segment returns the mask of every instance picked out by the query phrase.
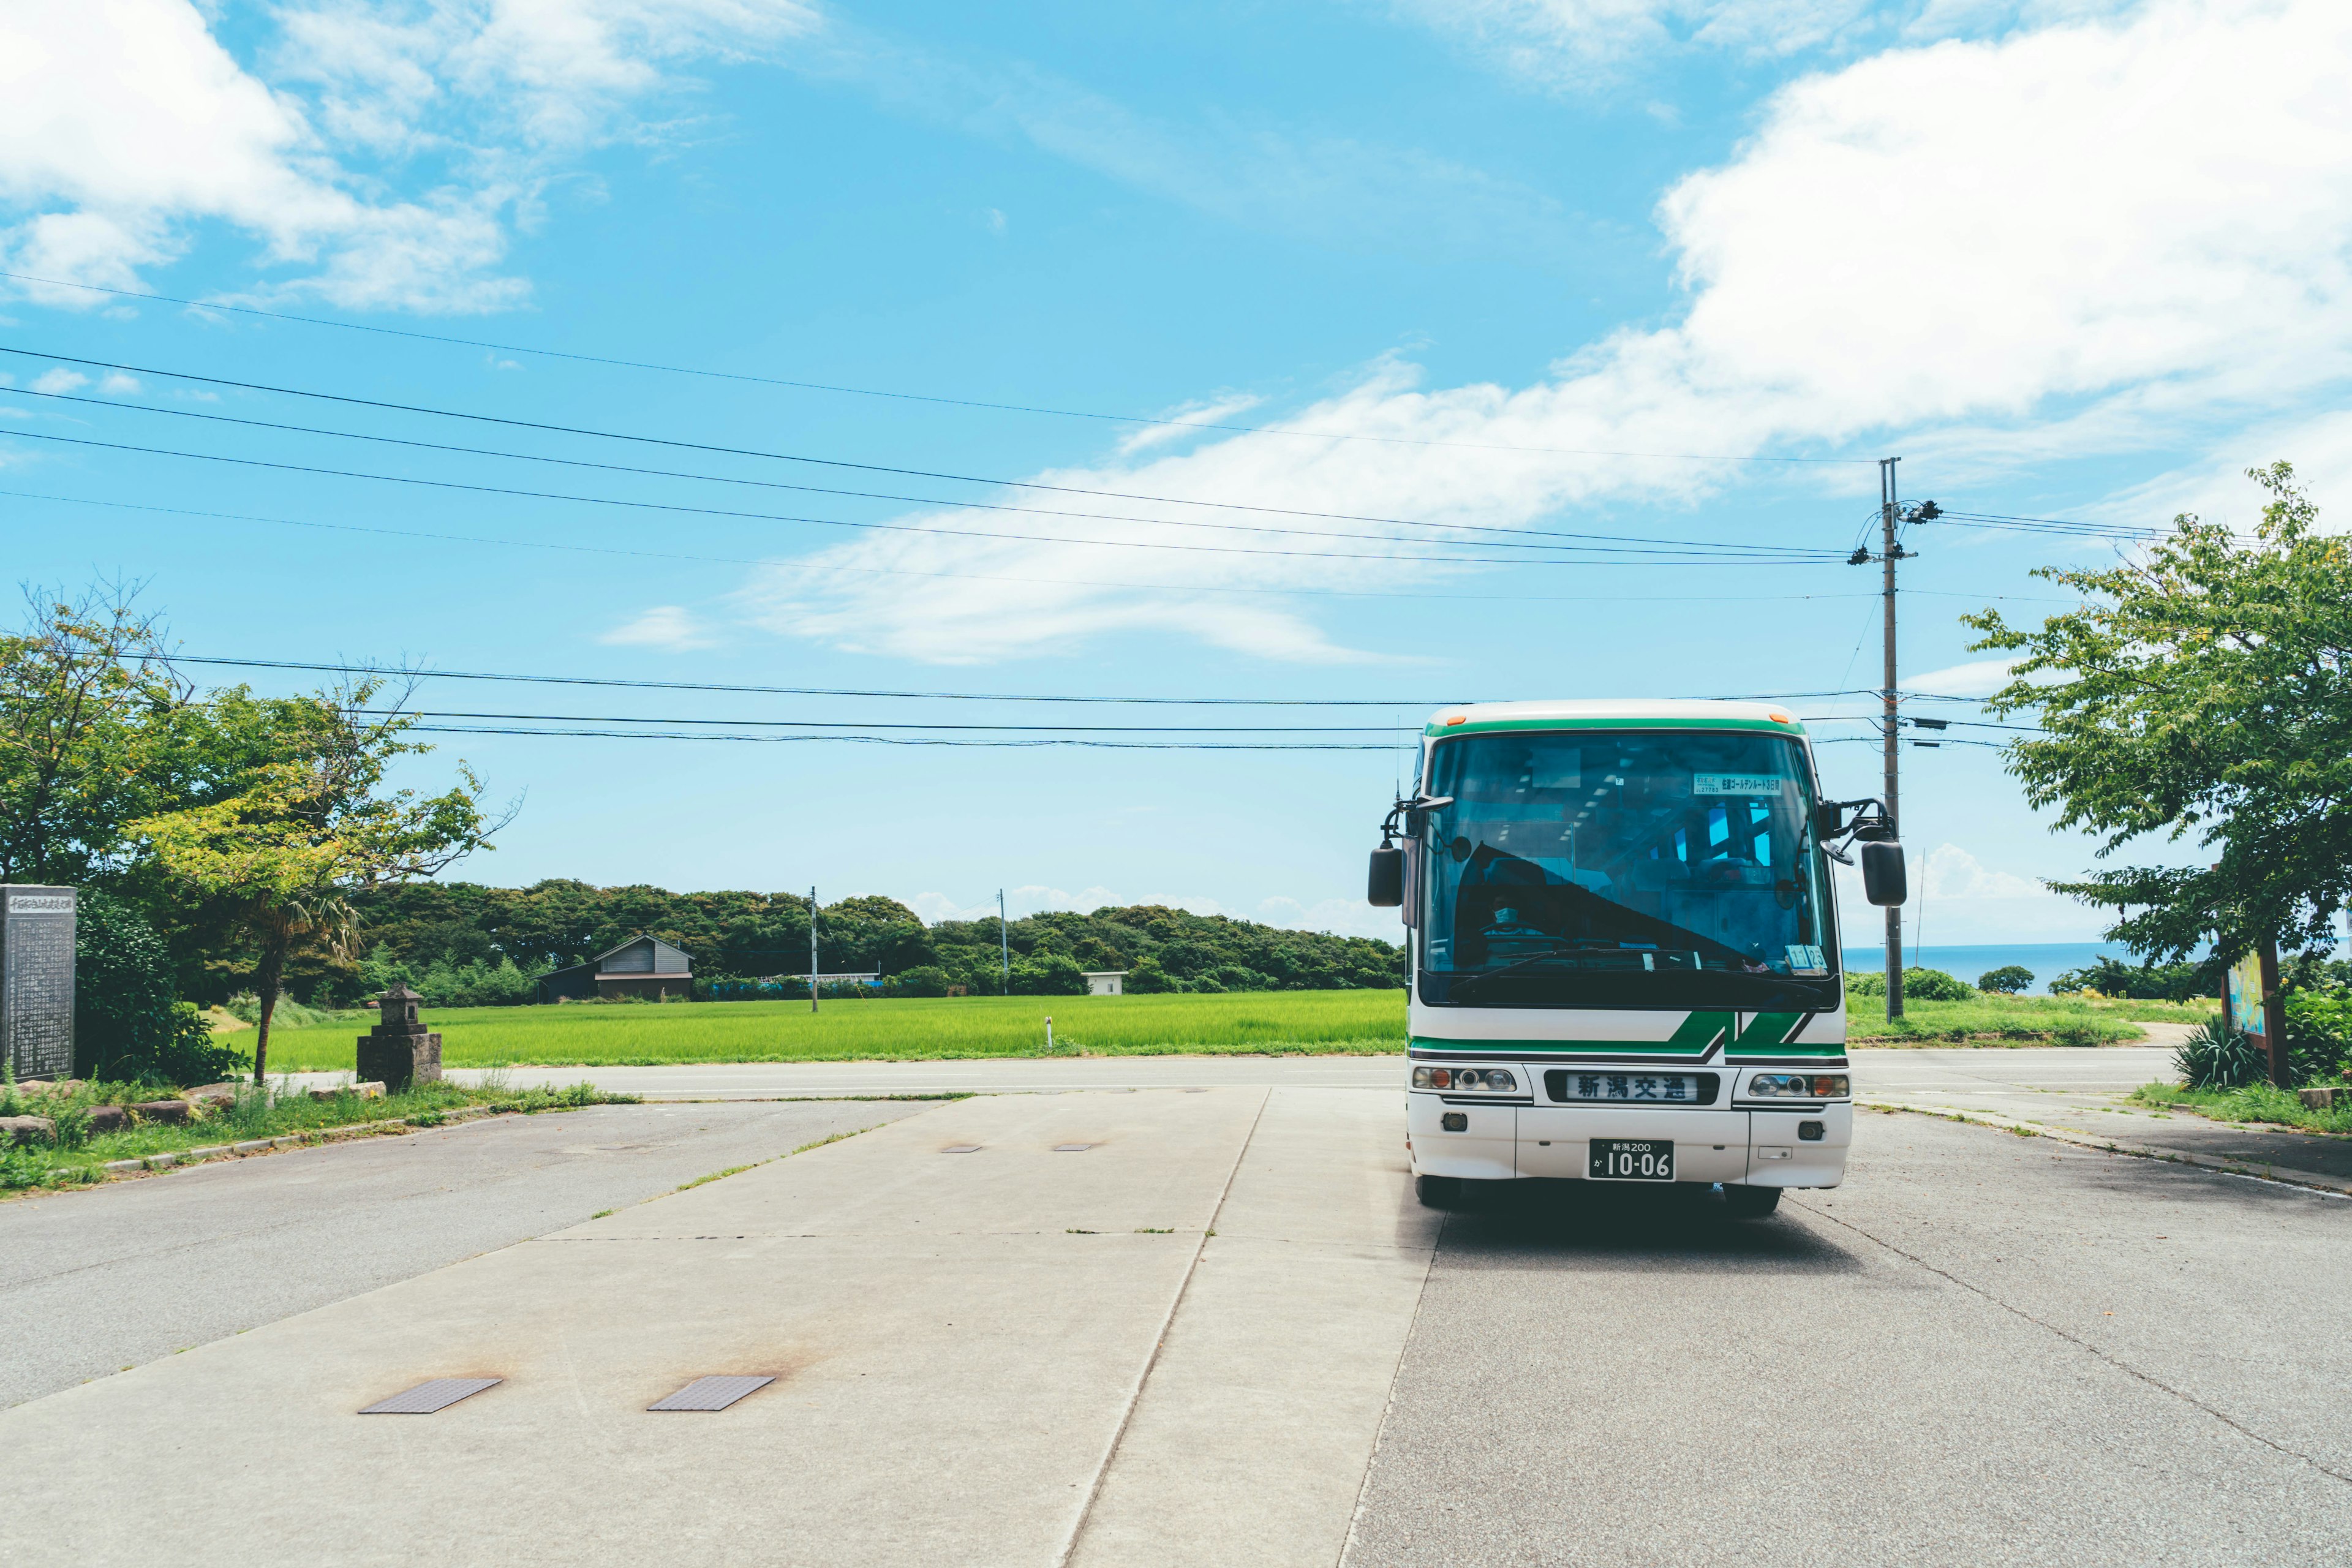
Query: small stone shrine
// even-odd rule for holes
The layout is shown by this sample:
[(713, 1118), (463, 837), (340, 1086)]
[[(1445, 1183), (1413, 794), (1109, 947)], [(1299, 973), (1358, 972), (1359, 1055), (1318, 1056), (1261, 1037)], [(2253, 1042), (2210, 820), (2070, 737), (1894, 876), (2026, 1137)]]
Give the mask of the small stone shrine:
[(388, 1092), (397, 1092), (417, 1083), (441, 1080), (441, 1035), (427, 1031), (418, 1018), (418, 1004), (424, 999), (404, 983), (397, 983), (377, 1001), (383, 1020), (357, 1041), (356, 1073), (360, 1082), (381, 1081)]
[(70, 887), (0, 884), (0, 1056), (19, 1079), (68, 1077), (73, 1066), (77, 892)]

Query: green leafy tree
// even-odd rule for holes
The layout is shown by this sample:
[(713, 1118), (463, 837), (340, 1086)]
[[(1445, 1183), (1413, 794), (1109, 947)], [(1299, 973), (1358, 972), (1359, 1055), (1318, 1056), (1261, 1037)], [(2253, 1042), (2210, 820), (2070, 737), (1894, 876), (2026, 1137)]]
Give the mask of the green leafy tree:
[(369, 676), (328, 694), (252, 703), (269, 734), (271, 761), (251, 773), (239, 791), (221, 800), (144, 817), (130, 826), (164, 870), (217, 907), (256, 948), (255, 988), (260, 1004), (254, 1053), (255, 1080), (266, 1075), (268, 1032), (290, 957), (305, 943), (349, 953), (356, 930), (350, 895), (376, 883), (426, 878), (486, 843), (494, 827), (481, 810), (482, 784), (461, 762), (459, 785), (430, 797), (384, 787), (385, 774), (398, 758), (432, 749), (402, 737), (416, 722), (393, 704), (389, 716), (373, 708), (385, 684)]
[(133, 607), (134, 590), (96, 589), (70, 602), (56, 593), (27, 590), (28, 617), (22, 632), (0, 636), (0, 881), (85, 885), (121, 864), (127, 822), (170, 799), (166, 717), (187, 704), (190, 695), (167, 665), (158, 618)]
[(2096, 834), (2102, 859), (2139, 840), (2196, 844), (2195, 865), (2115, 867), (2053, 888), (2116, 912), (2106, 936), (2148, 956), (2187, 960), (2207, 943), (2228, 954), (2274, 943), (2294, 948), (2332, 945), (2334, 916), (2352, 894), (2352, 542), (2316, 531), (2318, 513), (2284, 462), (2248, 472), (2270, 497), (2251, 539), (2187, 513), (2140, 558), (2101, 570), (2045, 568), (2037, 574), (2085, 596), (2087, 604), (2031, 629), (2011, 626), (1993, 610), (1965, 618), (1983, 635), (1977, 648), (2017, 654), (2012, 680), (1990, 701), (1995, 712), (2035, 715), (2043, 732), (2011, 743), (2007, 763), (2032, 805), (2055, 811), (2054, 826)]
[(2033, 973), (2021, 965), (2002, 965), (1981, 974), (1977, 983), (1977, 989), (1982, 992), (2011, 995), (2021, 993), (2031, 986), (2034, 978)]

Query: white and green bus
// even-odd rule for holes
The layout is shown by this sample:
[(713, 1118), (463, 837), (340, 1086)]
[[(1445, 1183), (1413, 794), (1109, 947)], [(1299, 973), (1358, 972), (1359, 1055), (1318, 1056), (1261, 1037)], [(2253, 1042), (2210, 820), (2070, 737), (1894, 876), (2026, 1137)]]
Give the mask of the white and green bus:
[(1829, 861), (1858, 847), (1872, 903), (1903, 902), (1902, 855), (1878, 802), (1823, 802), (1805, 729), (1783, 710), (1722, 700), (1489, 703), (1440, 710), (1426, 726), (1417, 792), (1392, 808), (1371, 867), (1371, 901), (1402, 907), (1411, 961), (1408, 1147), (1421, 1200), (1441, 1207), (1460, 1198), (1465, 1183), (1544, 1178), (1719, 1184), (1733, 1214), (1769, 1215), (1785, 1187), (1835, 1187), (1843, 1179), (1853, 1124), (1844, 991)]

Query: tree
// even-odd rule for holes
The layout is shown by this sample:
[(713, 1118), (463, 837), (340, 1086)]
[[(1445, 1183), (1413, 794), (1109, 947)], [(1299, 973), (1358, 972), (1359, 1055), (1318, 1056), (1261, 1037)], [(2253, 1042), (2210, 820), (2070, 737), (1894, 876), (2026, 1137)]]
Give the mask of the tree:
[(405, 788), (383, 793), (384, 776), (396, 759), (432, 749), (402, 737), (416, 721), (394, 701), (388, 714), (372, 708), (385, 683), (367, 676), (328, 693), (288, 700), (244, 700), (249, 719), (268, 730), (271, 757), (225, 799), (142, 817), (130, 826), (166, 871), (216, 905), (258, 950), (254, 984), (261, 1005), (253, 1058), (257, 1083), (266, 1075), (268, 1035), (289, 958), (300, 944), (312, 942), (348, 956), (355, 930), (351, 894), (381, 882), (430, 877), (486, 842), (497, 826), (481, 813), (482, 784), (462, 762), (459, 785), (428, 798)]
[(155, 755), (163, 727), (152, 721), (185, 706), (190, 696), (165, 661), (158, 617), (134, 609), (135, 588), (94, 588), (70, 603), (54, 592), (27, 589), (28, 623), (24, 632), (0, 636), (0, 881), (84, 884), (116, 863), (128, 821), (165, 803), (163, 779), (173, 771)]
[(2033, 973), (2021, 965), (2001, 965), (1982, 974), (1976, 983), (1978, 990), (1988, 993), (2012, 995), (2022, 992), (2033, 983)]
[(2033, 713), (2043, 732), (2011, 743), (2007, 763), (2034, 806), (2056, 810), (2054, 827), (2092, 830), (2102, 859), (2137, 840), (2194, 841), (2198, 866), (2125, 866), (2052, 887), (2117, 913), (2105, 936), (2147, 956), (2186, 959), (2209, 942), (2221, 953), (2332, 945), (2334, 916), (2352, 893), (2352, 542), (2315, 532), (2318, 513), (2284, 462), (2247, 472), (2271, 497), (2251, 539), (2185, 513), (2142, 558), (2101, 570), (2045, 568), (2035, 574), (2086, 595), (2090, 602), (2030, 630), (2009, 626), (1994, 610), (1964, 618), (1984, 635), (1976, 648), (2023, 654), (1989, 705), (1997, 714)]

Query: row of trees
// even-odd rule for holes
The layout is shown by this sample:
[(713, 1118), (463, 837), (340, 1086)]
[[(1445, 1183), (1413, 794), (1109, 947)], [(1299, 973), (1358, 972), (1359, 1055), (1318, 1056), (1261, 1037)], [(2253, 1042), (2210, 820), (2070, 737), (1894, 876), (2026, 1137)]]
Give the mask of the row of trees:
[[(547, 880), (519, 889), (457, 882), (418, 882), (368, 889), (352, 897), (369, 944), (363, 960), (342, 969), (322, 966), (309, 994), (319, 999), (404, 978), (437, 1001), (523, 1000), (530, 977), (590, 958), (643, 931), (687, 950), (710, 994), (753, 994), (750, 982), (808, 969), (810, 907), (805, 894), (730, 891), (675, 893), (647, 885), (605, 889), (571, 880)], [(1086, 970), (1126, 970), (1130, 991), (1160, 992), (1402, 987), (1406, 982), (1402, 948), (1374, 940), (1302, 932), (1158, 906), (1034, 914), (1011, 922), (1001, 935), (995, 920), (928, 925), (908, 907), (883, 896), (859, 896), (823, 906), (816, 913), (819, 966), (826, 972), (881, 971), (899, 994), (1078, 994)]]
[(260, 996), (254, 1070), (266, 1070), (269, 1020), (285, 984), (304, 964), (346, 961), (358, 945), (353, 894), (373, 885), (431, 875), (485, 842), (496, 825), (484, 814), (481, 784), (460, 763), (458, 784), (435, 795), (387, 786), (387, 773), (402, 758), (429, 749), (406, 738), (405, 691), (371, 676), (303, 697), (262, 698), (243, 686), (201, 693), (173, 667), (157, 618), (136, 609), (131, 592), (104, 589), (76, 599), (32, 592), (24, 630), (0, 637), (0, 880), (72, 885), (93, 891), (83, 966), (126, 963), (152, 939), (164, 978), (139, 993), (159, 1005), (127, 1005), (110, 985), (80, 985), (80, 1070), (145, 1066), (166, 1077), (166, 1060), (191, 1032), (177, 1000), (216, 993), (235, 974)]

